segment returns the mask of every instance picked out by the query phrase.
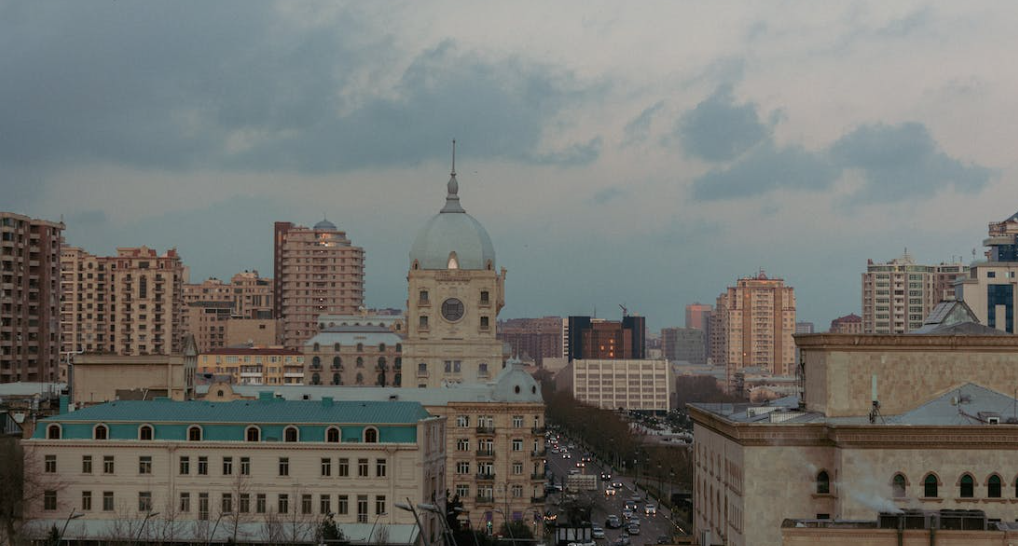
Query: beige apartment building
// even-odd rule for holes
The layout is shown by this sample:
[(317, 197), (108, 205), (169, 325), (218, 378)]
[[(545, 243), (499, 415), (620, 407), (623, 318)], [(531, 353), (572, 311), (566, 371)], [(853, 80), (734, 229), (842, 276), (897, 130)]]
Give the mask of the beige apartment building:
[(327, 220), (321, 220), (312, 229), (287, 222), (276, 222), (274, 244), (274, 317), (282, 321), (283, 329), (282, 334), (284, 347), (299, 350), (303, 343), (316, 333), (320, 314), (354, 314), (364, 305), (364, 249), (353, 245), (344, 232)]
[[(450, 495), (458, 495), (465, 511), (460, 519), (470, 518), (472, 528), (481, 528), (490, 520), (497, 529), (505, 519), (532, 521), (535, 513), (543, 514), (545, 470), (544, 458), (545, 408), (540, 386), (519, 364), (507, 366), (487, 383), (449, 384), (437, 388), (405, 389), (396, 387), (300, 386), (281, 386), (268, 389), (273, 396), (286, 400), (319, 400), (330, 398), (336, 401), (382, 401), (393, 400), (419, 402), (430, 414), (446, 418), (447, 423), (445, 468)], [(210, 401), (248, 400), (257, 398), (267, 389), (254, 386), (219, 383), (198, 387), (199, 395)]]
[(620, 409), (659, 412), (669, 412), (675, 383), (671, 364), (665, 360), (575, 359), (555, 375), (556, 388), (570, 392), (576, 400), (603, 409)]
[(368, 320), (365, 324), (327, 327), (304, 344), (303, 350), (305, 367), (304, 378), (306, 383), (311, 385), (390, 386), (402, 386), (402, 370), (403, 338), (392, 331), (388, 326)]
[(247, 348), (226, 347), (204, 352), (198, 356), (198, 373), (231, 376), (232, 382), (243, 385), (299, 385), (305, 382), (307, 375), (305, 371), (305, 358), (301, 352), (287, 349), (259, 347)]
[(61, 287), (58, 274), (62, 244), (63, 223), (47, 221), (7, 212), (0, 212), (0, 383), (59, 380), (60, 345), (59, 308), (61, 297)]
[(118, 248), (116, 256), (95, 256), (75, 247), (64, 247), (61, 257), (61, 281), (63, 296), (61, 307), (62, 350), (67, 353), (107, 353), (127, 356), (140, 355), (165, 355), (179, 352), (182, 335), (182, 288), (186, 271), (174, 248), (161, 255), (148, 247)]
[(403, 387), (436, 387), (448, 382), (486, 382), (496, 374), (504, 361), (503, 343), (495, 337), (497, 316), (504, 304), (505, 269), (496, 271), (494, 246), (484, 227), (462, 209), (458, 195), (459, 186), (453, 170), (447, 188), (446, 203), (439, 213), (431, 218), (419, 232), (410, 251), (410, 269), (408, 273), (407, 336), (403, 344), (404, 360), (412, 367), (402, 379)]
[[(1013, 522), (1018, 470), (1013, 457), (1018, 444), (1012, 385), (1018, 384), (1018, 338), (996, 334), (988, 328), (970, 327), (980, 335), (852, 335), (820, 334), (796, 336), (802, 365), (800, 373), (802, 394), (762, 404), (692, 404), (689, 411), (694, 423), (694, 531), (701, 544), (760, 545), (804, 544), (804, 533), (783, 527), (784, 520), (800, 520), (804, 528), (810, 520), (877, 521), (879, 514), (912, 508), (934, 513), (942, 509), (983, 511), (988, 518)], [(813, 535), (819, 544), (833, 535), (820, 531)], [(838, 544), (872, 544), (847, 540)]]
[(270, 319), (273, 314), (273, 280), (260, 277), (256, 269), (235, 274), (227, 284), (217, 278), (210, 278), (198, 284), (184, 284), (183, 289), (183, 303), (188, 304), (198, 302), (231, 302), (233, 311), (232, 316), (237, 318), (254, 319)]
[(91, 353), (76, 356), (70, 368), (70, 380), (71, 402), (80, 405), (89, 405), (119, 400), (152, 400), (158, 398), (169, 398), (177, 401), (193, 399), (197, 359), (198, 355), (192, 336), (184, 336), (181, 353), (172, 355), (122, 355)]
[(729, 387), (735, 383), (736, 377), (744, 368), (755, 367), (763, 368), (773, 375), (789, 376), (794, 374), (795, 356), (795, 346), (793, 338), (796, 320), (796, 301), (793, 287), (785, 286), (783, 279), (769, 278), (761, 271), (757, 276), (739, 279), (736, 284), (720, 294), (712, 317), (711, 340), (712, 362), (726, 367)]
[(921, 328), (924, 320), (939, 302), (953, 296), (953, 285), (957, 278), (967, 272), (968, 267), (961, 263), (942, 263), (938, 265), (918, 265), (907, 252), (900, 257), (885, 263), (875, 263), (869, 259), (866, 273), (862, 273), (862, 333), (873, 334), (903, 334)]
[[(212, 277), (199, 284), (183, 284), (183, 296), (182, 331), (194, 334), (199, 350), (203, 352), (248, 341), (262, 345), (275, 345), (281, 342), (277, 337), (277, 327), (272, 321), (273, 306), (272, 279), (259, 278), (257, 271), (244, 271), (233, 276), (228, 284)], [(233, 321), (258, 321), (251, 323), (230, 327)]]
[(225, 347), (244, 345), (255, 347), (259, 346), (263, 347), (282, 346), (281, 331), (281, 323), (274, 319), (251, 319), (231, 318), (226, 324), (226, 332)]
[[(252, 400), (174, 402), (170, 401), (120, 402), (91, 407), (41, 420), (32, 438), (24, 442), (28, 464), (40, 469), (41, 495), (28, 501), (25, 515), (44, 536), (53, 524), (62, 529), (69, 513), (84, 514), (68, 524), (63, 540), (115, 540), (123, 542), (221, 543), (225, 542), (308, 543), (321, 520), (331, 517), (350, 542), (409, 544), (417, 543), (414, 515), (397, 507), (398, 502), (445, 504), (446, 419), (429, 415), (419, 403), (400, 401), (282, 401), (269, 396)], [(429, 542), (440, 537), (442, 515), (422, 511), (420, 529)]]

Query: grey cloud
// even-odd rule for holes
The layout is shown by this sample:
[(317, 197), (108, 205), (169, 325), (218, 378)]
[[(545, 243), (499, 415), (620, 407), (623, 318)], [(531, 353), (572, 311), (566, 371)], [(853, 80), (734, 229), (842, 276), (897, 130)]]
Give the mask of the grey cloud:
[(663, 101), (660, 101), (655, 104), (645, 109), (637, 116), (628, 122), (624, 128), (624, 136), (623, 145), (626, 146), (642, 142), (648, 138), (652, 121), (655, 116), (663, 109), (664, 105)]
[(900, 18), (892, 20), (889, 23), (875, 31), (875, 35), (886, 37), (903, 37), (929, 24), (933, 18), (930, 6), (923, 6), (915, 10)]
[(591, 200), (594, 204), (602, 205), (625, 195), (627, 193), (618, 187), (609, 187), (598, 191), (592, 195)]
[(843, 169), (857, 169), (863, 176), (866, 182), (863, 188), (852, 197), (852, 201), (898, 201), (932, 194), (941, 189), (952, 186), (961, 191), (977, 191), (983, 188), (994, 174), (993, 170), (971, 163), (966, 164), (943, 153), (924, 125), (913, 122), (892, 126), (882, 124), (862, 126), (843, 136), (830, 147), (832, 159)]
[(602, 149), (603, 139), (598, 136), (585, 143), (577, 143), (560, 150), (542, 153), (530, 153), (524, 157), (531, 162), (538, 164), (549, 164), (565, 166), (572, 166), (589, 164), (598, 158)]
[(789, 188), (817, 190), (827, 188), (836, 180), (838, 172), (822, 154), (813, 153), (797, 146), (777, 148), (769, 141), (756, 147), (732, 165), (710, 171), (695, 180), (693, 186), (693, 197), (699, 200), (716, 200), (756, 196), (780, 188)]
[(693, 156), (712, 162), (721, 162), (734, 159), (757, 144), (770, 138), (770, 128), (762, 123), (754, 103), (736, 104), (730, 86), (725, 85), (718, 88), (715, 93), (681, 116), (675, 128), (675, 134), (680, 140), (685, 150)]

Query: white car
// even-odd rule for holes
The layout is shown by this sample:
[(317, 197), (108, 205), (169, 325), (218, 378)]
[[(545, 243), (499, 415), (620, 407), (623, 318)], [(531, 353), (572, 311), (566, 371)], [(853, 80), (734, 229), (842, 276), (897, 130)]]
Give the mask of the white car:
[(598, 526), (592, 526), (591, 536), (595, 539), (605, 539), (605, 533), (604, 529)]
[(652, 503), (649, 503), (645, 505), (645, 515), (648, 516), (652, 516), (656, 515), (657, 511), (657, 509), (656, 505)]
[(605, 490), (605, 495), (608, 496), (612, 496), (616, 495), (616, 490), (612, 487), (607, 487)]

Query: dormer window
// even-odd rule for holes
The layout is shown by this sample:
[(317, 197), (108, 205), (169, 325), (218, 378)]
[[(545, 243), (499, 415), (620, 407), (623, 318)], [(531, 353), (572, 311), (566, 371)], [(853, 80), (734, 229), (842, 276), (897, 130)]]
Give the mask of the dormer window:
[(60, 425), (54, 424), (50, 424), (47, 428), (47, 439), (55, 440), (61, 438), (61, 429)]
[(286, 428), (284, 432), (284, 442), (298, 442), (298, 429), (292, 426)]
[(93, 436), (95, 440), (104, 440), (108, 439), (108, 427), (104, 425), (97, 425), (94, 429)]
[(148, 425), (142, 425), (139, 430), (139, 440), (152, 440), (154, 436), (152, 427)]
[(202, 431), (201, 427), (197, 426), (192, 426), (188, 428), (188, 441), (202, 441)]

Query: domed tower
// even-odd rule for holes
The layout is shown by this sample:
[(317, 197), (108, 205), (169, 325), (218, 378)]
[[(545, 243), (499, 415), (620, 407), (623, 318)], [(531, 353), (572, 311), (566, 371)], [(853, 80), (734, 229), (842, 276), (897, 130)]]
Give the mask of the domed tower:
[(459, 188), (454, 161), (444, 207), (423, 226), (412, 245), (409, 257), (407, 316), (407, 338), (404, 347), (401, 383), (404, 387), (438, 386), (445, 382), (488, 382), (502, 369), (502, 342), (496, 339), (496, 318), (504, 303), (504, 285), (505, 269), (496, 272), (495, 250), (489, 235), (481, 224), (465, 211), (458, 195)]

